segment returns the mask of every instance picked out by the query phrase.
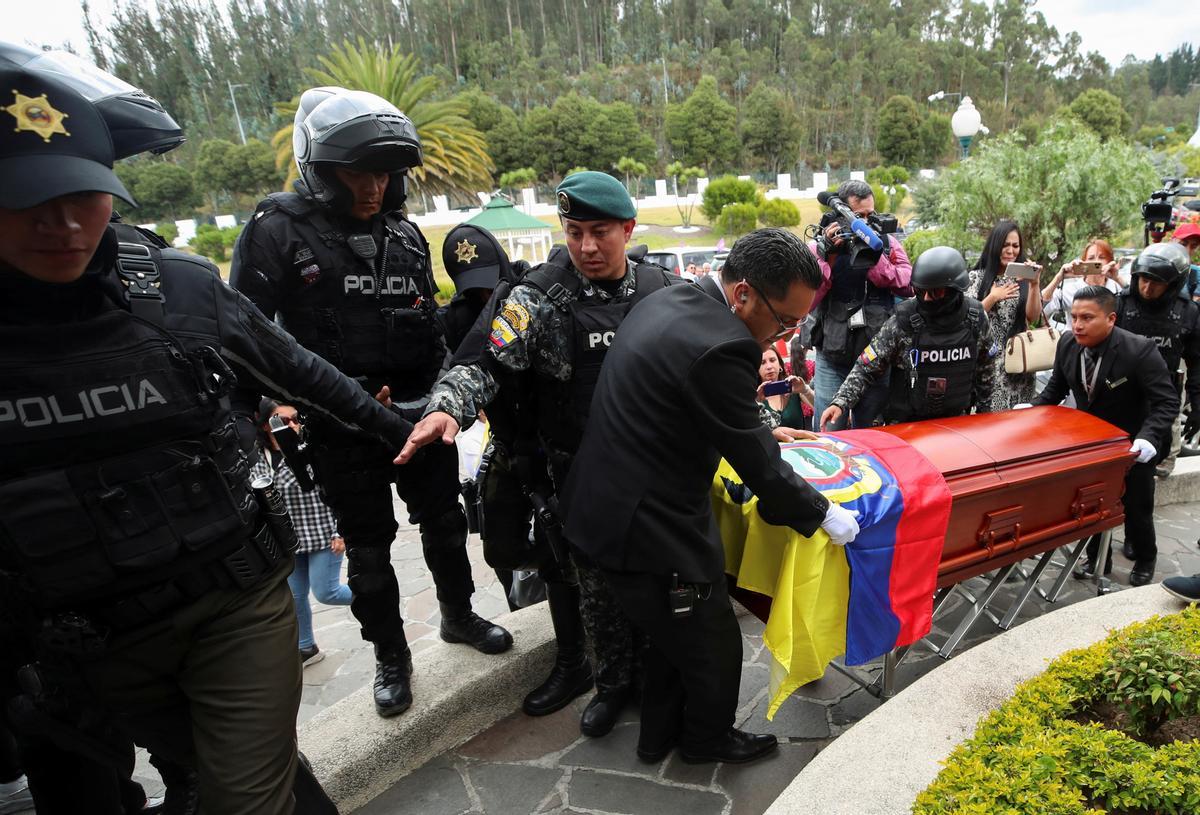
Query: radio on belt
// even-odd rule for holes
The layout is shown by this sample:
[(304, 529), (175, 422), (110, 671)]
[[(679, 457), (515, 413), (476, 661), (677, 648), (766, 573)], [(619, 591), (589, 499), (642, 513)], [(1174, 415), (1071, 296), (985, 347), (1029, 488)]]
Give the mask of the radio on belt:
[(669, 591), (669, 599), (672, 617), (677, 619), (691, 616), (696, 598), (696, 588), (691, 585), (680, 585), (678, 573), (672, 573), (672, 585)]

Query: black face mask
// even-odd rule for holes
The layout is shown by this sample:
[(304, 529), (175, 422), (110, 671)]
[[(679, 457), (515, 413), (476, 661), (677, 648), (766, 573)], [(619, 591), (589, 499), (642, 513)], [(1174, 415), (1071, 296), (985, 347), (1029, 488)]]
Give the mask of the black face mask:
[(927, 320), (932, 322), (938, 319), (957, 314), (963, 301), (963, 293), (954, 289), (948, 289), (943, 297), (937, 300), (926, 300), (918, 290), (917, 295), (917, 310)]

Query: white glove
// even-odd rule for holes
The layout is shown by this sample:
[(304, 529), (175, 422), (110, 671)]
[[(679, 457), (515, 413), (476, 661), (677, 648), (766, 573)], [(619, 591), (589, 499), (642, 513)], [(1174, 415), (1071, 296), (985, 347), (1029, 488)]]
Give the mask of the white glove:
[(828, 533), (832, 544), (840, 546), (844, 546), (855, 539), (859, 532), (859, 525), (857, 521), (857, 513), (843, 508), (835, 502), (831, 501), (820, 527)]
[(1137, 454), (1136, 463), (1145, 463), (1150, 461), (1158, 454), (1155, 446), (1148, 441), (1137, 437), (1133, 442), (1129, 452)]
[(1032, 403), (1021, 403), (1012, 406), (1012, 410), (1027, 409), (1032, 407)]

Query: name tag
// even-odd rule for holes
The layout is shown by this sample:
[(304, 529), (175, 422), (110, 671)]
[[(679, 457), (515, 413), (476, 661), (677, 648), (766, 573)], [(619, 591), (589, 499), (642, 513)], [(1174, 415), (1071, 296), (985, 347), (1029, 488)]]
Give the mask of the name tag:
[(1110, 381), (1106, 382), (1107, 387), (1111, 390), (1115, 389), (1123, 384), (1127, 381), (1127, 377), (1123, 377), (1115, 381)]

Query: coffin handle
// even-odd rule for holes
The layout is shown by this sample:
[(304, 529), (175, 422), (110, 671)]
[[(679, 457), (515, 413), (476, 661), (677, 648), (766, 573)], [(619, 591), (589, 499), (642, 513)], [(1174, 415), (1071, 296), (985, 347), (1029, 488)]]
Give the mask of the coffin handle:
[(1112, 512), (1105, 507), (1105, 494), (1108, 488), (1102, 482), (1088, 485), (1079, 488), (1074, 499), (1071, 504), (1072, 517), (1077, 521), (1082, 520), (1085, 515), (1095, 515), (1102, 519), (1108, 516)]
[(1023, 505), (1016, 505), (985, 513), (983, 522), (977, 535), (977, 542), (987, 550), (989, 558), (995, 555), (998, 547), (1002, 547), (1005, 552), (1021, 546), (1021, 520), (1023, 512)]

